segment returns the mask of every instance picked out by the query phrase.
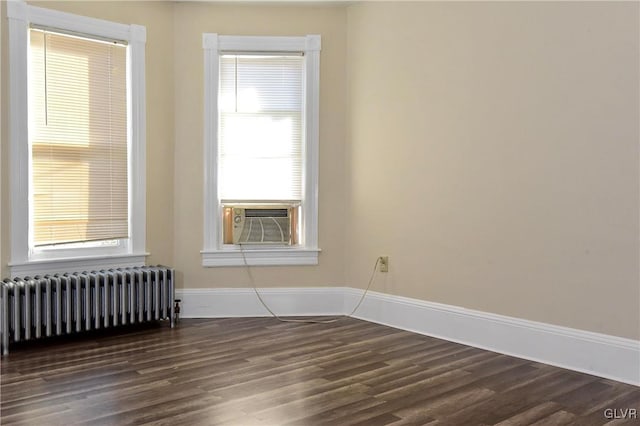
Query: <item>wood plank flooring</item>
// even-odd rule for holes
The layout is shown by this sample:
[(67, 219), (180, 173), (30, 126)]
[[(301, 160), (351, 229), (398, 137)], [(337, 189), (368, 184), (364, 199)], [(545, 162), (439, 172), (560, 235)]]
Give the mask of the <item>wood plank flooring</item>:
[(640, 424), (640, 418), (622, 417), (623, 410), (634, 409), (640, 414), (640, 388), (349, 318), (329, 324), (283, 323), (271, 318), (231, 318), (223, 319), (181, 320), (177, 328), (171, 329), (164, 323), (129, 330), (124, 334), (117, 331), (15, 346), (1, 362), (0, 413), (1, 424), (48, 425), (126, 425), (130, 424), (185, 425), (566, 425)]

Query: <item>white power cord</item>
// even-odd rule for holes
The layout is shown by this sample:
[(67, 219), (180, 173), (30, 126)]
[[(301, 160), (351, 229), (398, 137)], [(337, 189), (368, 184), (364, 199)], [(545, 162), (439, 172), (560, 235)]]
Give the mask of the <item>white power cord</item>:
[(251, 271), (251, 268), (247, 261), (242, 244), (239, 244), (243, 262), (251, 283), (253, 289), (257, 297), (266, 310), (275, 318), (281, 322), (300, 323), (328, 324), (333, 323), (341, 319), (352, 317), (361, 305), (371, 286), (374, 280), (378, 266), (380, 261), (380, 257), (377, 258), (372, 272), (369, 279), (367, 286), (360, 299), (352, 311), (347, 315), (343, 315), (330, 319), (323, 320), (303, 319), (286, 319), (279, 316), (269, 307), (263, 299), (256, 286), (255, 280)]

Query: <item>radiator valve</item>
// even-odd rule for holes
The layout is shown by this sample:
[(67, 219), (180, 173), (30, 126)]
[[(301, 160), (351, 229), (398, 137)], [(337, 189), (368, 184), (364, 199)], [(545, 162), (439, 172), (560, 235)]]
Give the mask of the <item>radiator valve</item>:
[(174, 302), (174, 321), (178, 323), (180, 311), (180, 307), (181, 299), (175, 299)]

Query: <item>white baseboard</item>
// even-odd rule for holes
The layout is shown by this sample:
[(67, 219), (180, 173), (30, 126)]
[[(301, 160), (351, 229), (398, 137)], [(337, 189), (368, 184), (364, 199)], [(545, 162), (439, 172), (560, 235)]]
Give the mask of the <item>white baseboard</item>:
[[(176, 289), (176, 298), (181, 299), (181, 316), (185, 318), (247, 317), (271, 316), (269, 312), (263, 307), (252, 288), (215, 288), (213, 289)], [(263, 288), (258, 290), (267, 305), (279, 316), (310, 316), (343, 315), (344, 311), (345, 288), (339, 287), (321, 287), (317, 288)]]
[[(640, 341), (510, 317), (448, 305), (374, 292), (369, 292), (354, 317), (364, 320), (497, 352), (640, 386)], [(352, 311), (362, 294), (362, 290), (344, 287), (318, 287), (314, 288), (267, 288), (258, 290), (265, 301), (276, 314), (283, 316), (307, 316), (342, 315)], [(237, 317), (270, 316), (269, 312), (261, 305), (252, 288), (219, 289), (176, 289), (176, 297), (182, 299), (182, 316), (188, 318)]]

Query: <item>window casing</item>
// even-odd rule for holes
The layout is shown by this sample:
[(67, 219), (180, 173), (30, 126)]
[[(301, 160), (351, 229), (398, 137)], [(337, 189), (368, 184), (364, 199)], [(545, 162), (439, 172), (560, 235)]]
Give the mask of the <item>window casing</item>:
[[(222, 36), (215, 34), (203, 34), (205, 72), (205, 115), (204, 119), (205, 173), (204, 243), (202, 254), (203, 266), (274, 265), (317, 265), (318, 249), (317, 223), (319, 79), (320, 36), (286, 37)], [(234, 202), (242, 203), (255, 202), (291, 203), (299, 207), (297, 244), (260, 246), (223, 244), (223, 206)], [(252, 174), (252, 179), (240, 178)], [(260, 143), (255, 139), (260, 134)]]
[[(145, 161), (144, 48), (146, 32), (144, 27), (110, 22), (36, 7), (15, 0), (6, 4), (9, 25), (10, 83), (10, 121), (11, 256), (10, 265), (12, 275), (27, 275), (78, 270), (143, 265), (145, 258)], [(53, 185), (46, 183), (50, 172)], [(95, 104), (98, 97), (105, 105)]]

